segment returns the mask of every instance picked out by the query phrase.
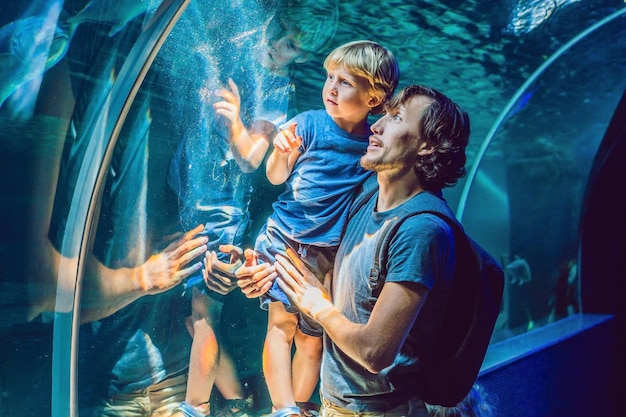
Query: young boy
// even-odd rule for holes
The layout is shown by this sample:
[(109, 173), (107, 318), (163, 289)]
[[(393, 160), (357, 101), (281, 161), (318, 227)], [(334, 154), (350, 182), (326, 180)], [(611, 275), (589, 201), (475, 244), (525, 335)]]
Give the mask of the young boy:
[[(275, 254), (282, 253), (289, 247), (297, 252), (322, 282), (326, 273), (331, 270), (336, 250), (351, 201), (353, 190), (367, 177), (367, 171), (360, 166), (359, 160), (367, 149), (369, 134), (368, 115), (379, 113), (385, 102), (393, 93), (398, 81), (398, 64), (392, 53), (377, 43), (369, 41), (356, 41), (339, 46), (328, 55), (324, 63), (327, 75), (322, 94), (325, 110), (313, 110), (299, 114), (286, 124), (288, 130), (281, 131), (273, 140), (274, 148), (267, 161), (266, 171), (268, 179), (274, 184), (286, 183), (286, 189), (272, 206), (274, 210), (256, 240), (255, 249), (261, 259), (273, 263)], [(315, 322), (298, 312), (276, 283), (261, 299), (262, 308), (269, 310), (267, 335), (264, 346), (263, 367), (273, 407), (275, 417), (300, 415), (302, 409), (296, 404), (308, 402), (318, 382), (322, 347), (322, 328)], [(295, 340), (296, 351), (292, 361), (291, 348)]]

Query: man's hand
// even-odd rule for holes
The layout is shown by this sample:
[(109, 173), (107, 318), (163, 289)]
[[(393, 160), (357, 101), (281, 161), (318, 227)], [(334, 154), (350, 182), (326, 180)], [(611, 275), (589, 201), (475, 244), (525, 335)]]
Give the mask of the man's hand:
[(329, 291), (325, 288), (329, 282), (329, 273), (325, 278), (325, 283), (323, 286), (316, 277), (308, 269), (291, 249), (287, 249), (287, 254), (289, 258), (277, 254), (275, 266), (280, 276), (278, 280), (278, 284), (283, 290), (300, 309), (301, 311), (319, 321), (320, 313), (335, 309), (330, 298)]
[(163, 292), (173, 287), (200, 269), (202, 265), (200, 261), (186, 267), (191, 261), (206, 252), (208, 239), (204, 236), (194, 238), (196, 235), (204, 230), (204, 226), (200, 225), (186, 233), (181, 237), (168, 245), (163, 251), (152, 256), (140, 267), (139, 278), (141, 289), (150, 294), (155, 294)]

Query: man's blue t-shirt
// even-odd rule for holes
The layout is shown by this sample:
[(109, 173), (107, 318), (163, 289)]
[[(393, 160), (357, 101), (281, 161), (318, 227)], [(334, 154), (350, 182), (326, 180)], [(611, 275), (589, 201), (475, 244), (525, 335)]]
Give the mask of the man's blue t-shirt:
[[(435, 215), (424, 214), (411, 217), (404, 221), (390, 243), (386, 282), (410, 282), (419, 284), (431, 291), (428, 298), (393, 364), (377, 374), (370, 373), (347, 355), (325, 334), (323, 359), (321, 373), (321, 393), (323, 398), (341, 407), (356, 411), (374, 411), (383, 412), (417, 397), (415, 375), (420, 366), (420, 357), (430, 349), (436, 326), (431, 325), (441, 319), (437, 314), (441, 309), (431, 309), (428, 304), (432, 294), (436, 299), (445, 291), (453, 276), (455, 263), (453, 233), (449, 225)], [(374, 212), (377, 194), (355, 214), (349, 223), (337, 253), (332, 288), (333, 303), (353, 323), (367, 323), (374, 307), (371, 300), (372, 290), (369, 279), (374, 257), (374, 253), (383, 225), (392, 218), (398, 216), (407, 204), (418, 205), (421, 200), (438, 197), (424, 191), (398, 207), (385, 212)], [(432, 291), (435, 286), (439, 287), (436, 293)]]

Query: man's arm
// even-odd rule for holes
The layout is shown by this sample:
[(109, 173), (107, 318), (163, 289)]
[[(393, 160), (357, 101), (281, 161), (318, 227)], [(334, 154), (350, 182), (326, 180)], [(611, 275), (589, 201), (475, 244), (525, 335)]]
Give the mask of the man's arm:
[(88, 322), (100, 319), (110, 315), (143, 296), (157, 294), (168, 290), (179, 284), (183, 280), (201, 268), (201, 262), (190, 264), (192, 260), (203, 254), (207, 249), (207, 240), (205, 236), (195, 237), (204, 227), (200, 225), (169, 245), (162, 251), (150, 257), (146, 262), (134, 268), (122, 268), (112, 269), (107, 267), (91, 254), (88, 257), (81, 301), (81, 322)]
[(278, 254), (276, 266), (279, 274), (279, 284), (304, 313), (310, 315), (321, 324), (327, 334), (341, 350), (372, 373), (377, 373), (393, 363), (427, 297), (428, 289), (416, 283), (402, 283), (388, 282), (384, 286), (367, 323), (362, 324), (351, 322), (333, 305), (328, 292), (309, 270), (295, 256), (290, 256), (294, 264)]
[(367, 323), (363, 324), (351, 323), (335, 306), (321, 311), (314, 317), (323, 326), (325, 331), (341, 350), (372, 373), (377, 373), (392, 364), (400, 350), (425, 300), (428, 293), (425, 287), (415, 284), (388, 282), (384, 286)]

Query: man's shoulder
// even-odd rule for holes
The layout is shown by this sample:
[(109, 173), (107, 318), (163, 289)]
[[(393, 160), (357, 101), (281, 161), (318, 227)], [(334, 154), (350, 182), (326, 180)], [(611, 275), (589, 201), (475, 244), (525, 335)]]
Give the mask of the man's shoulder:
[(405, 202), (402, 206), (403, 211), (409, 213), (428, 212), (445, 216), (445, 218), (456, 222), (457, 220), (454, 213), (443, 196), (441, 192), (437, 192), (423, 191)]
[(439, 193), (423, 192), (408, 200), (400, 206), (398, 208), (395, 214), (396, 220), (402, 222), (397, 231), (406, 234), (410, 237), (412, 234), (429, 235), (433, 238), (436, 236), (448, 237), (453, 230), (452, 223), (458, 223), (454, 214), (443, 197)]
[(408, 215), (397, 228), (397, 238), (407, 240), (415, 243), (418, 236), (421, 240), (428, 241), (437, 241), (441, 239), (445, 241), (449, 240), (453, 232), (452, 226), (448, 221), (437, 215), (432, 213), (419, 213), (421, 214)]

